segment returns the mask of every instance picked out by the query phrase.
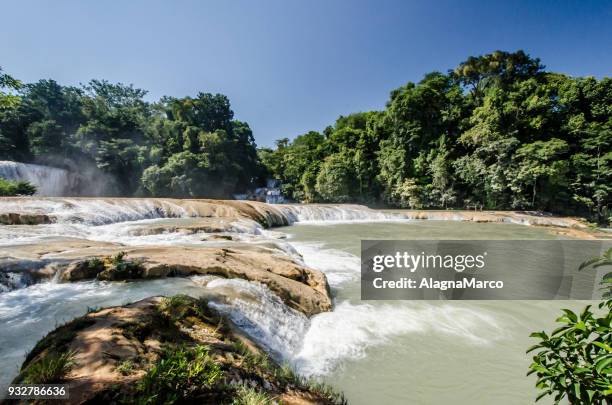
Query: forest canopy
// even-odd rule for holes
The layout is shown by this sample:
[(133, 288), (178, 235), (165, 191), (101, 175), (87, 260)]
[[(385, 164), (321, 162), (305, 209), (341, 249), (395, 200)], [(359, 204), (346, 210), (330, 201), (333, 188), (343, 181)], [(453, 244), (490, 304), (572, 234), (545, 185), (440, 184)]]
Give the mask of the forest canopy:
[(352, 202), (400, 208), (471, 208), (539, 210), (588, 216), (601, 222), (609, 222), (612, 191), (612, 78), (574, 77), (547, 71), (540, 61), (522, 52), (497, 52), (467, 59), (448, 72), (428, 72), (419, 83), (408, 83), (392, 91), (384, 109), (341, 116), (321, 132), (313, 131), (276, 141), (276, 147), (257, 150), (249, 124), (235, 119), (227, 96), (200, 92), (194, 97), (163, 97), (157, 102), (145, 101), (146, 90), (96, 79), (78, 87), (62, 86), (51, 79), (25, 84), (0, 70), (0, 159), (47, 164), (78, 171), (86, 167), (108, 176), (112, 194), (134, 196), (225, 197), (257, 187), (268, 177), (280, 179), (286, 197), (303, 202)]
[(183, 98), (165, 97), (153, 104), (144, 100), (147, 91), (119, 83), (115, 84), (102, 80), (93, 80), (79, 87), (63, 86), (52, 80), (41, 80), (35, 83), (25, 84), (0, 71), (0, 159), (39, 163), (68, 169), (78, 173), (93, 171), (106, 185), (104, 193), (129, 196), (138, 195), (186, 197), (230, 197), (235, 191), (248, 189), (259, 183), (264, 175), (264, 168), (259, 163), (252, 131), (247, 123), (235, 120), (228, 98), (221, 94), (200, 93), (196, 96)]
[(405, 208), (472, 208), (538, 210), (584, 215), (609, 223), (612, 194), (612, 79), (608, 77), (598, 80), (592, 77), (574, 77), (546, 71), (540, 61), (521, 51), (513, 53), (497, 51), (480, 57), (471, 57), (446, 73), (434, 72), (427, 74), (419, 83), (409, 83), (392, 91), (384, 111), (360, 112), (341, 117), (322, 132), (308, 132), (290, 141), (284, 138), (276, 142), (276, 147), (258, 150), (260, 158), (271, 173), (283, 182), (285, 193), (297, 200), (312, 202), (355, 202)]

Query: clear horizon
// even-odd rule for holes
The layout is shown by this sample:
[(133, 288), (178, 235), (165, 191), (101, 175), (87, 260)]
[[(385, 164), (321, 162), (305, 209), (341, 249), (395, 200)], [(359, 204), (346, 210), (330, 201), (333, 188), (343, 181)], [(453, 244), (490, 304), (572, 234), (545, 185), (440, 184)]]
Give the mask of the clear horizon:
[(274, 1), (257, 3), (245, 1), (204, 3), (189, 1), (167, 3), (159, 1), (114, 2), (102, 4), (65, 1), (58, 3), (31, 1), (4, 4), (0, 35), (3, 39), (0, 65), (6, 72), (27, 83), (50, 77), (63, 85), (75, 85), (96, 79), (127, 83), (149, 91), (148, 100), (156, 100), (163, 95), (181, 97), (202, 92), (223, 93), (229, 97), (237, 119), (248, 122), (253, 129), (258, 146), (271, 146), (276, 139), (294, 137), (310, 130), (320, 131), (341, 115), (383, 108), (390, 91), (410, 81), (418, 81), (429, 71), (447, 71), (468, 57), (488, 53), (497, 49), (512, 51), (523, 49), (532, 56), (540, 58), (547, 69), (573, 76), (609, 76), (612, 65), (611, 38), (612, 3), (601, 1), (526, 1), (478, 3), (471, 1), (414, 2), (386, 1), (382, 5), (372, 1), (343, 1), (321, 2)]

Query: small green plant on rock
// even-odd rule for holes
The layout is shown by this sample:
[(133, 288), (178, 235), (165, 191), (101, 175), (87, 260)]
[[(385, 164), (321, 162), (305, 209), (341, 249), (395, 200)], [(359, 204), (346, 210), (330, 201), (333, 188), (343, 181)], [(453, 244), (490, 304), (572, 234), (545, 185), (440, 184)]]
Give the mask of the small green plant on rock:
[(244, 385), (240, 385), (236, 390), (235, 395), (230, 405), (271, 405), (275, 403), (269, 395), (263, 392), (257, 390), (251, 387)]
[(223, 373), (220, 367), (211, 357), (207, 346), (198, 345), (193, 347), (169, 347), (163, 352), (161, 360), (151, 368), (139, 383), (138, 390), (139, 402), (145, 404), (172, 404), (191, 400), (213, 390), (222, 379)]
[(88, 268), (93, 270), (98, 269), (104, 269), (104, 263), (100, 258), (94, 257), (96, 258), (92, 258), (86, 261), (86, 265)]
[(125, 375), (129, 375), (133, 373), (135, 368), (135, 364), (134, 363), (131, 359), (127, 359), (122, 362), (118, 365), (117, 370), (120, 374)]
[(52, 353), (41, 358), (28, 366), (24, 373), (23, 379), (23, 383), (28, 384), (43, 384), (56, 383), (61, 381), (63, 376), (71, 369), (74, 364), (74, 352), (71, 351), (60, 354)]
[(195, 314), (197, 311), (192, 298), (183, 294), (163, 298), (158, 307), (159, 311), (163, 314), (167, 315), (172, 321), (179, 321), (191, 314)]
[[(142, 277), (143, 269), (141, 262), (134, 260), (130, 260), (126, 259), (127, 253), (125, 252), (120, 252), (114, 256), (110, 256), (103, 259), (104, 270), (98, 273), (98, 279), (109, 281), (134, 279), (138, 279)], [(94, 265), (98, 263), (96, 262), (89, 261)], [(99, 259), (91, 259), (95, 261)]]

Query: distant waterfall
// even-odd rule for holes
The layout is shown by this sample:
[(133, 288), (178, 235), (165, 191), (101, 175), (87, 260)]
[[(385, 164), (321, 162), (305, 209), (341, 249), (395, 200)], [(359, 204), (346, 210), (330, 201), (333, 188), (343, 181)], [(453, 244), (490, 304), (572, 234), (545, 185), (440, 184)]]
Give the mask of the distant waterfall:
[(316, 204), (300, 205), (275, 205), (274, 207), (287, 217), (290, 223), (299, 222), (328, 222), (332, 221), (341, 222), (370, 221), (398, 220), (404, 218), (402, 215), (393, 213), (386, 213), (370, 209), (367, 207), (359, 205), (320, 205)]
[(0, 177), (8, 180), (17, 181), (26, 181), (37, 187), (37, 195), (46, 196), (58, 196), (67, 195), (71, 192), (72, 184), (71, 177), (68, 171), (62, 169), (39, 165), (22, 163), (10, 161), (0, 161)]

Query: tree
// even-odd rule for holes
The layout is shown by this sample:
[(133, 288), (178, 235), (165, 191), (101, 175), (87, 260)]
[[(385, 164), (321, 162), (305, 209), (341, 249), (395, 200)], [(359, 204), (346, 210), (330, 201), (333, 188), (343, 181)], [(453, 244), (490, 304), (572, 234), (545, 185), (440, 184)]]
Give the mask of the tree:
[(9, 159), (22, 159), (27, 156), (29, 147), (27, 138), (22, 134), (22, 125), (19, 118), (18, 109), (21, 99), (19, 95), (12, 93), (22, 88), (22, 83), (18, 80), (7, 74), (2, 72), (2, 68), (0, 66), (0, 158)]
[(535, 76), (543, 70), (544, 66), (540, 64), (540, 60), (536, 58), (532, 58), (522, 50), (512, 53), (498, 50), (490, 54), (476, 57), (470, 57), (453, 70), (453, 77), (463, 86), (469, 88), (473, 97), (476, 98), (483, 95), (487, 87), (495, 86), (504, 87), (516, 81), (530, 78)]
[(7, 109), (16, 107), (19, 103), (20, 99), (19, 96), (9, 93), (5, 93), (2, 89), (7, 89), (10, 91), (14, 91), (18, 90), (22, 87), (22, 83), (20, 81), (5, 73), (2, 73), (2, 67), (0, 67), (0, 109)]
[[(518, 167), (513, 182), (513, 187), (518, 193), (522, 192), (524, 186), (531, 185), (531, 207), (535, 207), (537, 188), (538, 190), (538, 182), (547, 182), (549, 186), (567, 183), (565, 177), (568, 169), (568, 161), (559, 158), (569, 150), (566, 142), (555, 137), (548, 141), (538, 141), (521, 146), (516, 152), (515, 157)], [(547, 187), (544, 184), (542, 188)]]
[(341, 203), (351, 201), (351, 191), (353, 187), (354, 175), (352, 171), (350, 162), (351, 158), (347, 153), (338, 153), (329, 156), (325, 159), (317, 176), (315, 187), (316, 191), (323, 201)]
[(610, 404), (610, 398), (612, 394), (612, 329), (610, 325), (612, 321), (612, 312), (608, 311), (606, 315), (597, 317), (588, 306), (579, 315), (567, 309), (563, 310), (565, 314), (556, 320), (564, 325), (558, 328), (549, 335), (543, 331), (532, 333), (531, 337), (537, 338), (541, 341), (530, 348), (528, 352), (536, 351), (528, 375), (534, 373), (538, 376), (536, 387), (544, 391), (538, 396), (536, 401), (548, 395), (553, 395), (556, 405), (565, 398), (572, 404)]

